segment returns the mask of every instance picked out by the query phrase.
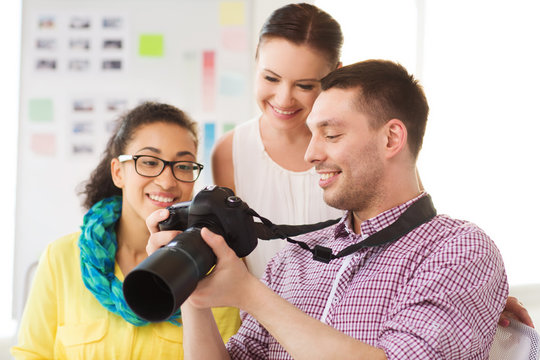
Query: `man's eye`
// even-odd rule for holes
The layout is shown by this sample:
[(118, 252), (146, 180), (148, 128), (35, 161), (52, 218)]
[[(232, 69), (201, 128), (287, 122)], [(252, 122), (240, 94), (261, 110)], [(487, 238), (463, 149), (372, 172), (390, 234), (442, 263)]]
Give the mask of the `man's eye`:
[(325, 135), (325, 138), (329, 140), (333, 140), (337, 139), (340, 135), (339, 134), (337, 135)]

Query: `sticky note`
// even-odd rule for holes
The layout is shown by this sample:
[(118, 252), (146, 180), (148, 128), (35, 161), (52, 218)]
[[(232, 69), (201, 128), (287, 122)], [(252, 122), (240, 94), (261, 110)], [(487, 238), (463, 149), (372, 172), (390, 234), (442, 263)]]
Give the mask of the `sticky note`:
[(223, 125), (223, 133), (225, 133), (229, 131), (234, 129), (235, 128), (235, 124), (233, 123), (226, 123), (224, 124)]
[(39, 133), (37, 134), (32, 134), (30, 141), (30, 146), (32, 150), (35, 154), (51, 156), (56, 154), (56, 137), (54, 134), (44, 133)]
[[(211, 122), (206, 122), (208, 123), (204, 123), (203, 132), (204, 132), (203, 143), (203, 162), (210, 170), (211, 159), (211, 155), (213, 147), (215, 143), (216, 137), (216, 127), (215, 123)], [(202, 178), (199, 182), (210, 184), (212, 183), (211, 171), (203, 171)]]
[(238, 52), (247, 51), (248, 47), (248, 38), (246, 30), (242, 27), (224, 27), (221, 31), (221, 43), (224, 49), (230, 51)]
[(245, 22), (245, 6), (243, 1), (221, 1), (219, 8), (219, 17), (220, 25), (243, 25)]
[(208, 111), (213, 111), (215, 107), (215, 96), (216, 80), (215, 57), (215, 51), (204, 51), (202, 61), (203, 59), (203, 75), (202, 82), (203, 90), (202, 88), (203, 96), (203, 110)]
[(205, 160), (210, 160), (209, 156), (214, 145), (215, 141), (215, 123), (205, 123), (204, 126), (204, 146)]
[(241, 74), (235, 73), (225, 73), (220, 76), (220, 80), (219, 91), (221, 95), (230, 96), (236, 96), (241, 95), (245, 92), (246, 84), (245, 76)]
[(164, 42), (163, 35), (159, 34), (141, 34), (139, 40), (139, 56), (162, 57), (163, 55), (163, 48)]
[(28, 109), (30, 121), (37, 122), (53, 122), (53, 103), (51, 99), (41, 98), (29, 99)]

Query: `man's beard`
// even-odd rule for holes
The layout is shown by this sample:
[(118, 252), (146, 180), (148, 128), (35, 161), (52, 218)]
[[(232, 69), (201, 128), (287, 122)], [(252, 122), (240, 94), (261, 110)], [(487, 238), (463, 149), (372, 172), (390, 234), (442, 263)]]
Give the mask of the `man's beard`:
[(361, 168), (357, 168), (353, 177), (345, 178), (343, 172), (340, 173), (340, 178), (336, 184), (333, 183), (334, 189), (329, 189), (324, 191), (324, 201), (330, 206), (339, 209), (361, 212), (374, 207), (377, 203), (381, 196), (381, 189), (383, 174), (382, 160), (378, 156), (373, 146), (369, 146), (365, 151), (361, 159), (357, 160), (364, 164)]

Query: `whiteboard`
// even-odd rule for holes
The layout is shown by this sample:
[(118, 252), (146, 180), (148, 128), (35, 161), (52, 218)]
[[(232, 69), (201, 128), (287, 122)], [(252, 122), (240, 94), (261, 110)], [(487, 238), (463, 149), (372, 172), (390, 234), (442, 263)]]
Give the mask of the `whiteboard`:
[(95, 0), (23, 0), (22, 39), (16, 219), (15, 231), (14, 316), (20, 318), (32, 267), (48, 243), (64, 235), (79, 230), (84, 212), (76, 193), (77, 186), (86, 179), (96, 164), (110, 134), (111, 123), (121, 112), (147, 100), (166, 102), (181, 108), (199, 123), (200, 138), (199, 160), (207, 165), (196, 188), (211, 184), (210, 150), (216, 139), (229, 129), (253, 116), (253, 55), (251, 1), (177, 0), (138, 1), (134, 0), (99, 1)]

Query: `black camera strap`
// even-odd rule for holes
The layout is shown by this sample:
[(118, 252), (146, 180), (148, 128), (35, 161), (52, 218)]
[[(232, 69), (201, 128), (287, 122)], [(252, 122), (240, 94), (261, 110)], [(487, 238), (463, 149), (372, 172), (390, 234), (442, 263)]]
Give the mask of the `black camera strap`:
[(263, 222), (257, 227), (256, 231), (259, 238), (267, 240), (278, 238), (285, 239), (290, 242), (298, 245), (304, 249), (313, 253), (313, 258), (318, 261), (328, 263), (334, 259), (343, 257), (351, 254), (362, 248), (379, 246), (393, 242), (435, 217), (437, 213), (430, 196), (427, 195), (420, 198), (401, 214), (399, 218), (392, 224), (358, 243), (352, 245), (344, 249), (337, 254), (333, 254), (332, 249), (318, 245), (311, 248), (304, 242), (292, 239), (289, 237), (321, 229), (339, 222), (340, 219), (331, 220), (314, 224), (293, 226), (295, 225), (276, 225), (267, 219), (260, 216), (254, 210), (250, 209), (250, 215), (257, 217)]
[(254, 216), (260, 219), (263, 223), (255, 223), (256, 233), (259, 239), (265, 240), (278, 239), (276, 238), (286, 239), (291, 236), (295, 236), (322, 229), (340, 222), (340, 218), (312, 224), (298, 225), (278, 225), (274, 224), (269, 220), (257, 214), (254, 210), (250, 209), (250, 215)]

